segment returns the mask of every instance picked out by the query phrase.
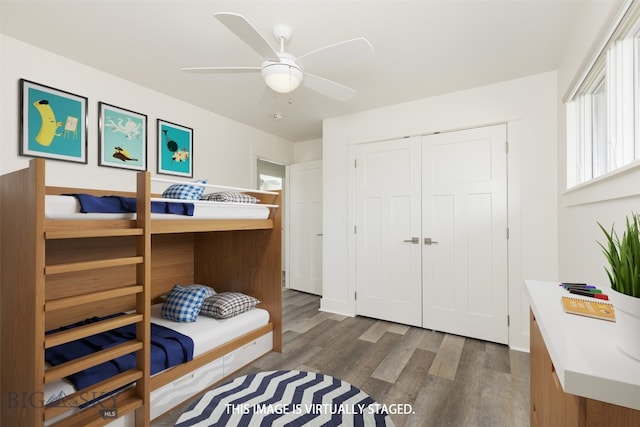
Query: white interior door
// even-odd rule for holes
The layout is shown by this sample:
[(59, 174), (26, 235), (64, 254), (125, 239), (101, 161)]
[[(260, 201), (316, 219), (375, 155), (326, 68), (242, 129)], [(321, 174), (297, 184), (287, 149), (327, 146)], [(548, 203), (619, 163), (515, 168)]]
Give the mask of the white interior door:
[(356, 157), (356, 293), (356, 314), (412, 325), (421, 326), (421, 310), (420, 179), (421, 160), (420, 153), (420, 137), (364, 144), (357, 147)]
[(507, 296), (507, 196), (506, 125), (492, 126), (426, 136), (422, 144), (423, 262), (423, 327), (501, 343), (508, 343)]
[(321, 161), (289, 165), (289, 207), (290, 211), (289, 220), (289, 232), (290, 238), (287, 286), (293, 289), (318, 295), (322, 295), (322, 176)]

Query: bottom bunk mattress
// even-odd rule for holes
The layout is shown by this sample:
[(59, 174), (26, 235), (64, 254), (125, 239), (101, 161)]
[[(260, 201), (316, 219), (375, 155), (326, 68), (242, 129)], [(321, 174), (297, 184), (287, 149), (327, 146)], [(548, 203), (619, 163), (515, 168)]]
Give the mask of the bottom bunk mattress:
[(266, 325), (269, 321), (269, 314), (265, 309), (253, 308), (236, 316), (226, 319), (217, 319), (207, 316), (199, 315), (196, 322), (176, 322), (162, 317), (162, 304), (154, 304), (151, 309), (152, 317), (151, 322), (174, 330), (190, 337), (194, 340), (194, 345), (193, 356), (194, 358), (208, 351), (262, 326)]
[[(157, 325), (164, 326), (190, 338), (193, 342), (193, 359), (230, 341), (265, 325), (269, 323), (269, 314), (265, 309), (253, 308), (236, 316), (226, 319), (216, 319), (200, 315), (195, 322), (181, 323), (162, 318), (161, 312), (163, 304), (154, 304), (151, 311), (151, 322)], [(48, 404), (77, 391), (72, 383), (66, 379), (62, 379), (45, 385), (44, 402)], [(271, 341), (270, 339), (264, 344), (269, 346), (262, 354), (271, 349)], [(221, 371), (225, 376), (228, 370), (221, 367)], [(160, 414), (152, 409), (152, 419), (154, 412)], [(152, 406), (154, 400), (152, 395)]]

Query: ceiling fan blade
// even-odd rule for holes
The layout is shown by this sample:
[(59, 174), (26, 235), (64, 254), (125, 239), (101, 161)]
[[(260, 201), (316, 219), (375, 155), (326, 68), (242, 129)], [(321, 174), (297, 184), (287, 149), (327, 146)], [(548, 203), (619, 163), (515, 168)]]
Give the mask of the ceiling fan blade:
[(233, 13), (223, 12), (213, 14), (217, 19), (256, 52), (264, 59), (280, 60), (276, 51), (252, 24), (241, 15)]
[(245, 73), (252, 73), (261, 71), (261, 67), (189, 67), (180, 69), (183, 71), (195, 73), (205, 73), (212, 74), (217, 73), (221, 74), (226, 73), (230, 74)]
[(374, 53), (373, 47), (366, 38), (362, 37), (337, 43), (309, 52), (297, 58), (296, 62), (305, 69), (312, 69), (315, 67), (325, 67), (329, 64), (337, 64), (341, 66), (345, 64), (359, 62), (373, 57)]
[(341, 84), (306, 72), (302, 83), (308, 88), (328, 97), (341, 101), (347, 101), (353, 97), (357, 91)]

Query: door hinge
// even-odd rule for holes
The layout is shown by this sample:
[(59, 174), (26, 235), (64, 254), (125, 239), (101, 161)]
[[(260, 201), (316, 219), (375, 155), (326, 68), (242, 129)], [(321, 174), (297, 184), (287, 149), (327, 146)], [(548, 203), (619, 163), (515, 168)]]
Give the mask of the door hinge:
[(509, 328), (510, 324), (510, 315), (507, 315), (507, 325)]
[(508, 241), (510, 234), (509, 229), (507, 226), (506, 231), (506, 238)]
[(354, 300), (357, 300), (357, 292), (358, 291), (354, 292)]
[(357, 234), (357, 227), (355, 224), (353, 230), (354, 234)]
[(354, 159), (354, 168), (357, 168), (357, 159)]
[(507, 153), (508, 155), (509, 149), (509, 142), (507, 141), (505, 141), (505, 153)]

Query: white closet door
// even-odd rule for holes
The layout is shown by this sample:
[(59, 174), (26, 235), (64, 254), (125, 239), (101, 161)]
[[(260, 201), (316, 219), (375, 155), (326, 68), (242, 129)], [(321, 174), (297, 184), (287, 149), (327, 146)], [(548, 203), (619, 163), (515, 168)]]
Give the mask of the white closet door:
[(322, 176), (321, 161), (289, 165), (289, 205), (290, 212), (289, 219), (290, 241), (287, 285), (289, 288), (322, 296)]
[(356, 157), (356, 247), (356, 314), (407, 324), (420, 326), (422, 322), (421, 314), (420, 175), (421, 164), (420, 147), (420, 137), (364, 144), (357, 147)]
[(507, 192), (506, 125), (492, 126), (426, 136), (422, 145), (423, 173), (422, 185), (423, 193), (423, 237), (432, 239), (433, 244), (423, 241), (423, 327), (501, 343), (508, 343), (507, 296)]

